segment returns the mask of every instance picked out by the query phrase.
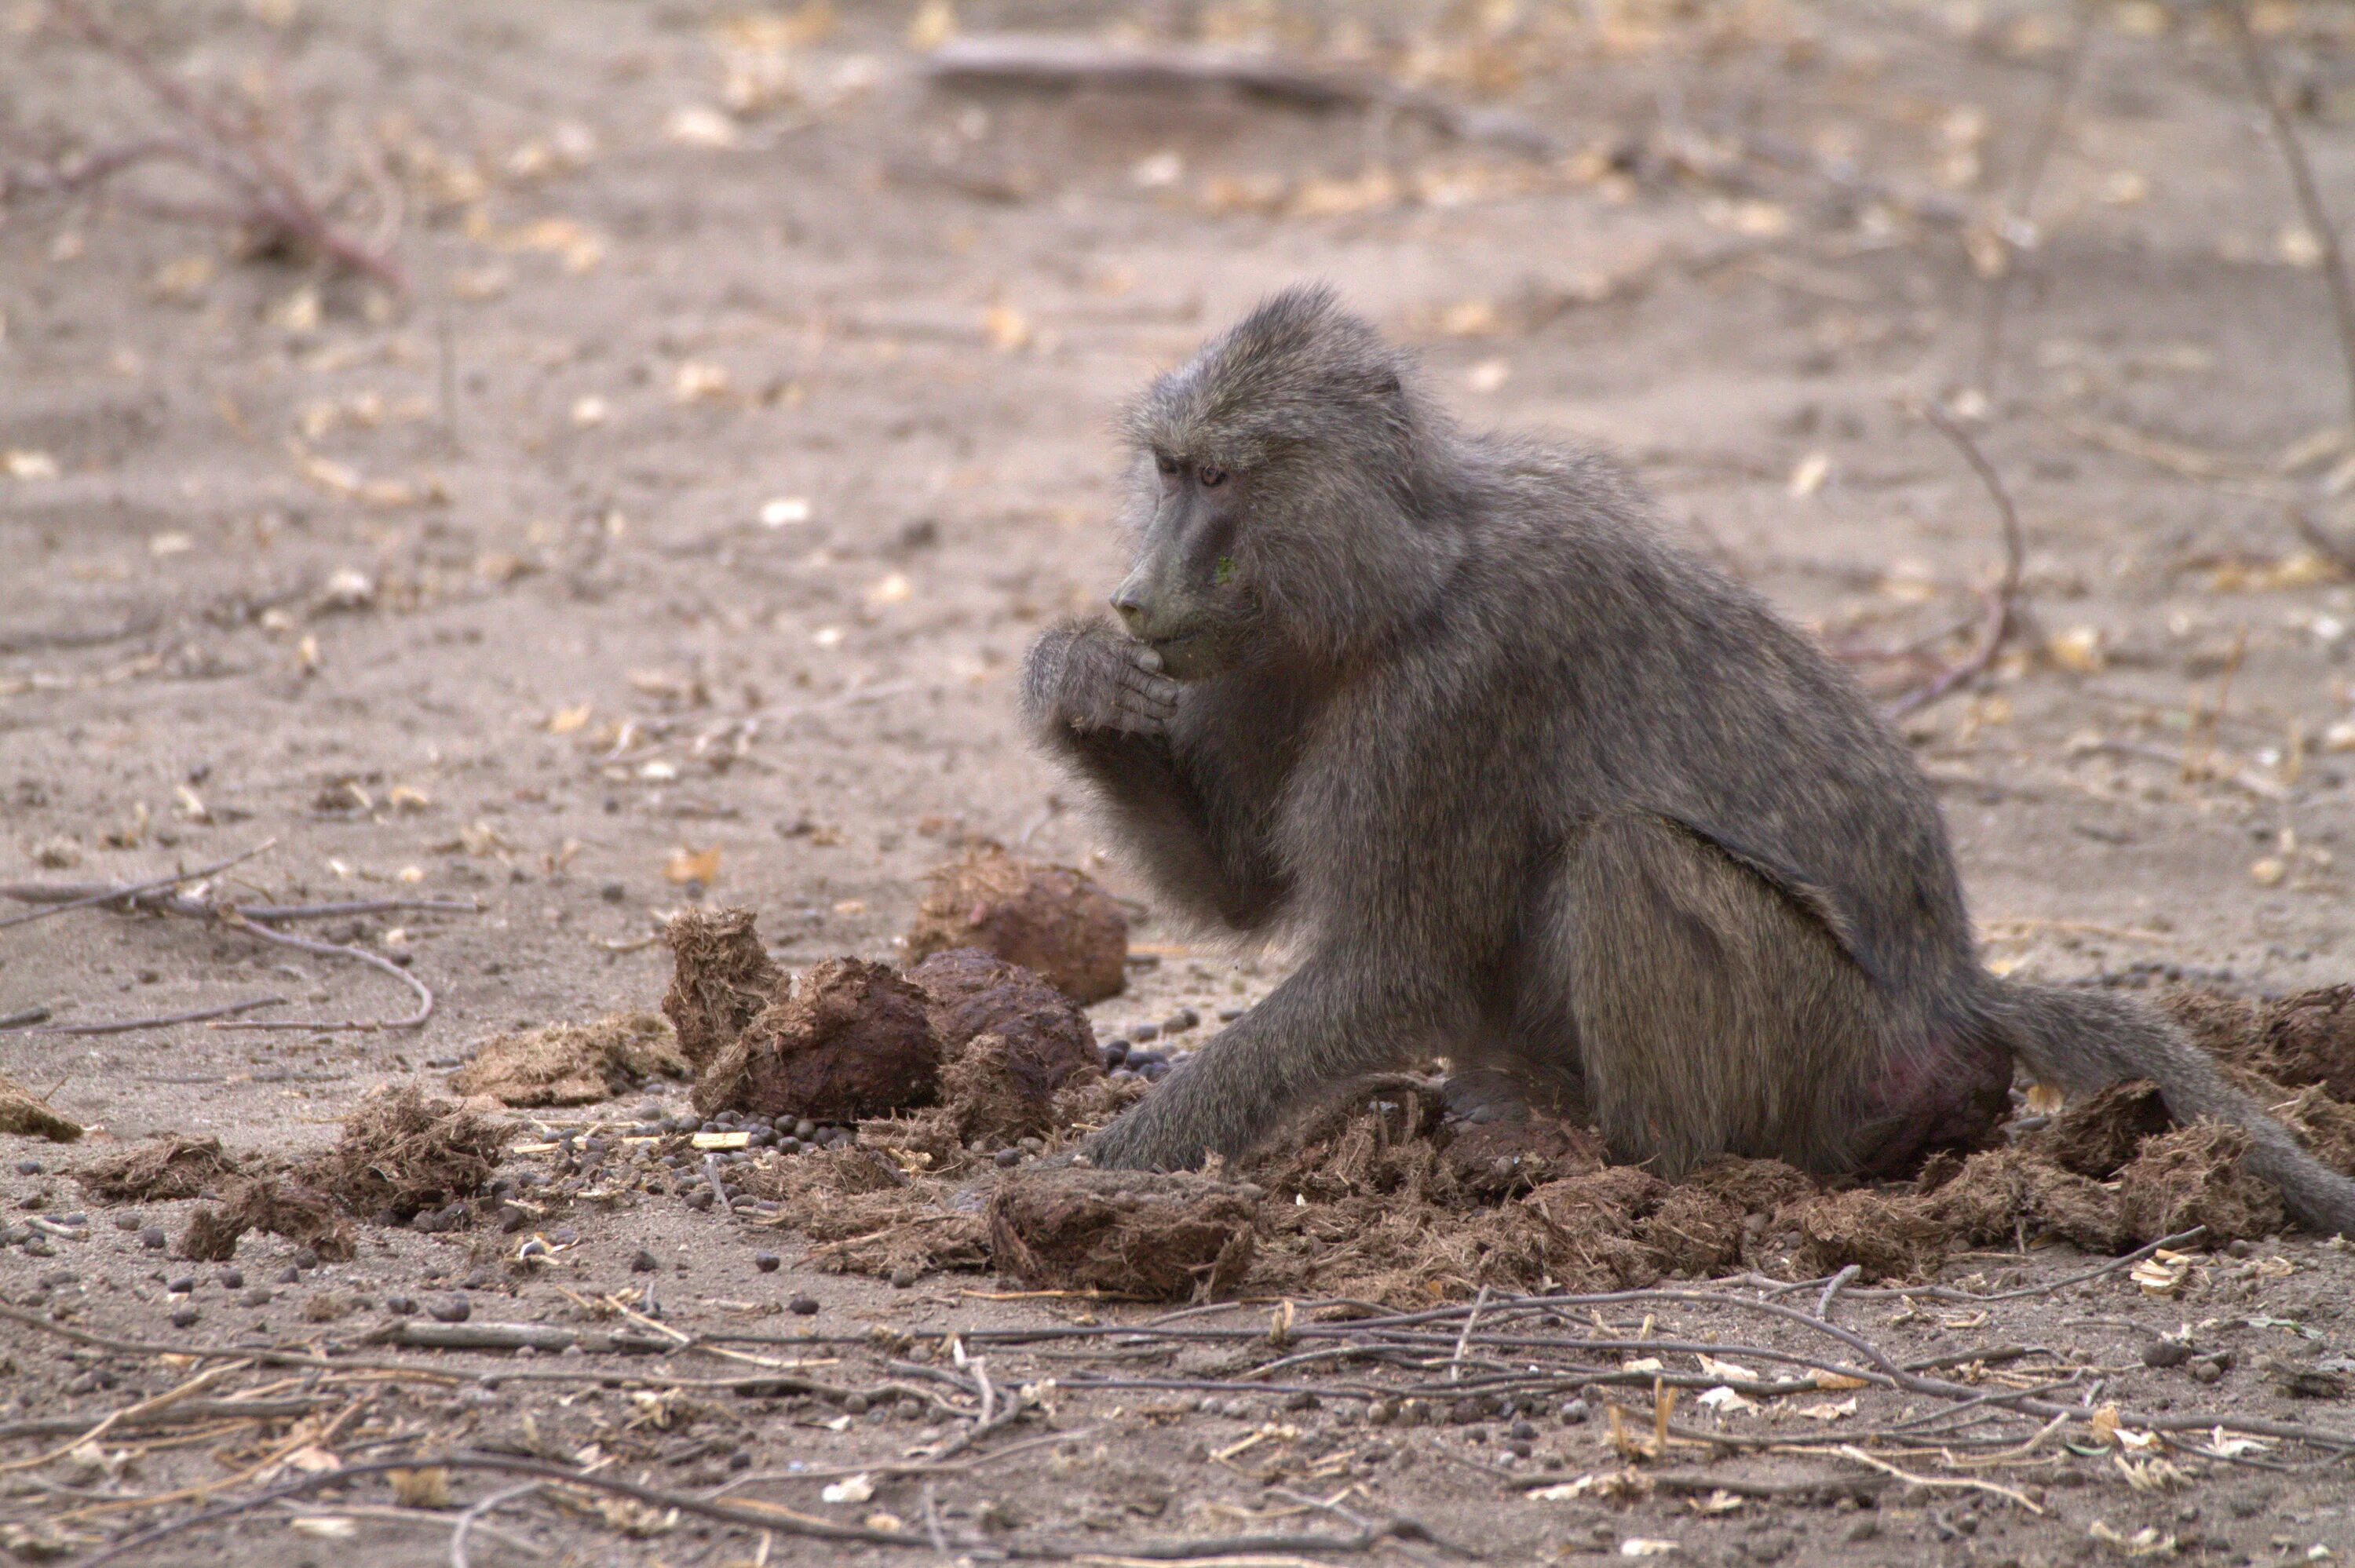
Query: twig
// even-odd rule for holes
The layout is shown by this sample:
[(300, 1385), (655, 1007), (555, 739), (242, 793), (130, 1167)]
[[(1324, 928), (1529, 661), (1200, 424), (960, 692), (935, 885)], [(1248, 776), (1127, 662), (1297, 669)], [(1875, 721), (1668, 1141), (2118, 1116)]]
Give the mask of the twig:
[(0, 1016), (0, 1032), (21, 1030), (47, 1022), (52, 1015), (52, 1009), (43, 1005), (37, 1005)]
[(1834, 1451), (1849, 1459), (1887, 1474), (1910, 1485), (1929, 1489), (1956, 1489), (1970, 1490), (2004, 1498), (2041, 1517), (2046, 1511), (2043, 1508), (2019, 1490), (1974, 1478), (1929, 1478), (1910, 1473), (1866, 1453), (1853, 1445), (1842, 1444)]
[(2070, 39), (2053, 79), (2051, 94), (2022, 164), (2013, 195), (1994, 231), (2003, 253), (2003, 269), (1989, 280), (1981, 323), (1977, 385), (1981, 394), (1993, 398), (2006, 320), (2022, 253), (2036, 241), (2031, 214), (2043, 176), (2081, 79), (2093, 30), (2087, 0), (2073, 0), (2073, 23)]
[(1449, 1382), (1460, 1382), (1463, 1359), (1475, 1330), (1480, 1311), (1487, 1305), (1490, 1287), (1484, 1283), (1478, 1290), (1469, 1310), (1465, 1315), (1463, 1330), (1457, 1339), (1450, 1362)]
[[(253, 858), (274, 847), (277, 842), (273, 837), (239, 854), (190, 872), (184, 872), (140, 884), (126, 885), (95, 891), (0, 921), (0, 929), (32, 922), (77, 908), (118, 902), (206, 878)], [(13, 896), (24, 897), (13, 885), (0, 890)]]
[(50, 0), (51, 10), (64, 29), (122, 66), (166, 108), (191, 127), (197, 140), (166, 139), (125, 149), (107, 175), (153, 158), (168, 157), (199, 168), (236, 193), (239, 202), (227, 207), (147, 202), (148, 208), (168, 216), (248, 222), (272, 237), (294, 241), (347, 269), (375, 279), (400, 294), (408, 291), (405, 278), (392, 260), (336, 229), (309, 196), (291, 168), (257, 136), (244, 132), (154, 62), (80, 0)]
[[(426, 1465), (451, 1470), (470, 1470), (532, 1477), (537, 1484), (580, 1488), (743, 1529), (772, 1531), (810, 1539), (930, 1551), (932, 1543), (922, 1533), (840, 1523), (775, 1505), (751, 1501), (724, 1502), (634, 1483), (616, 1476), (572, 1470), (542, 1461), (502, 1455), (468, 1452), (357, 1463), (297, 1478), (267, 1490), (207, 1508), (127, 1536), (81, 1562), (83, 1568), (100, 1568), (185, 1531), (359, 1479)], [(1423, 1532), (1409, 1521), (1396, 1521), (1343, 1536), (1326, 1534), (1270, 1534), (1150, 1542), (1120, 1548), (1045, 1542), (1022, 1546), (1025, 1557), (1058, 1561), (1123, 1556), (1155, 1562), (1185, 1562), (1255, 1552), (1360, 1552), (1389, 1539), (1414, 1539)]]
[(2265, 113), (2305, 224), (2318, 246), (2348, 372), (2350, 412), (2355, 412), (2355, 283), (2351, 283), (2338, 231), (2324, 204), (2304, 146), (2274, 84), (2265, 56), (2249, 22), (2247, 0), (2218, 0), (2217, 5), (2236, 45), (2251, 89)]
[(1901, 717), (1936, 701), (1991, 668), (2016, 625), (2025, 553), (2024, 538), (2017, 510), (1999, 475), (1970, 434), (1933, 404), (1919, 407), (1921, 416), (1956, 447), (1976, 473), (1995, 505), (2002, 529), (2005, 565), (1998, 587), (1989, 592), (1978, 642), (1971, 653), (1888, 706), (1888, 717)]
[(466, 1509), (459, 1517), (453, 1529), (449, 1548), (450, 1568), (472, 1568), (466, 1548), (467, 1536), (474, 1527), (489, 1513), (501, 1506), (536, 1494), (540, 1489), (542, 1482), (533, 1481), (485, 1496)]
[(220, 923), (264, 941), (318, 955), (346, 957), (379, 969), (408, 986), (420, 998), (417, 1011), (402, 1018), (373, 1021), (254, 1020), (212, 1022), (207, 1027), (218, 1030), (346, 1032), (379, 1032), (421, 1028), (432, 1015), (437, 999), (427, 982), (385, 958), (353, 946), (319, 941), (272, 929), (247, 919), (231, 910), (221, 917)]
[(1838, 1294), (1861, 1273), (1860, 1266), (1851, 1263), (1839, 1270), (1825, 1286), (1818, 1298), (1815, 1316), (1828, 1322), (1830, 1310)]
[(926, 58), (926, 69), (936, 81), (1028, 87), (1149, 89), (1221, 87), (1304, 109), (1373, 109), (1421, 118), (1457, 140), (1492, 143), (1540, 157), (1556, 151), (1555, 139), (1525, 119), (1505, 111), (1469, 109), (1383, 78), (1327, 70), (1261, 53), (1204, 46), (1157, 46), (1107, 42), (1081, 36), (999, 34), (960, 37), (939, 47)]
[(241, 1369), (245, 1363), (232, 1361), (203, 1371), (165, 1393), (111, 1413), (56, 1449), (0, 1466), (0, 1473), (36, 1468), (66, 1456), (86, 1443), (93, 1442), (119, 1425), (167, 1407), (181, 1399), (195, 1395)]
[(219, 1006), (171, 1014), (87, 1023), (31, 1028), (23, 1032), (41, 1035), (79, 1036), (108, 1035), (154, 1029), (231, 1016), (264, 1007), (284, 1005), (286, 998), (272, 996)]
[[(284, 1420), (309, 1414), (329, 1401), (323, 1395), (299, 1395), (275, 1399), (181, 1399), (159, 1408), (153, 1400), (133, 1405), (112, 1417), (110, 1430), (142, 1429), (231, 1420)], [(24, 1438), (70, 1436), (83, 1441), (91, 1426), (88, 1416), (36, 1418), (0, 1425), (0, 1442)]]
[[(144, 635), (158, 627), (161, 618), (152, 614), (136, 618), (117, 626), (93, 630), (28, 631), (0, 636), (0, 655), (44, 650), (67, 650), (99, 646)], [(5, 203), (11, 179), (17, 177), (0, 171), (0, 203)]]
[(2307, 544), (2343, 572), (2355, 576), (2355, 545), (2337, 539), (2327, 533), (2307, 506), (2294, 503), (2288, 507), (2293, 528)]
[(130, 910), (213, 919), (232, 907), (244, 917), (267, 923), (341, 917), (408, 911), (480, 913), (483, 905), (473, 899), (389, 898), (291, 905), (247, 904), (223, 900), (211, 894), (189, 895), (165, 889), (136, 890), (120, 884), (34, 882), (0, 884), (0, 895), (24, 903), (56, 905), (128, 898)]

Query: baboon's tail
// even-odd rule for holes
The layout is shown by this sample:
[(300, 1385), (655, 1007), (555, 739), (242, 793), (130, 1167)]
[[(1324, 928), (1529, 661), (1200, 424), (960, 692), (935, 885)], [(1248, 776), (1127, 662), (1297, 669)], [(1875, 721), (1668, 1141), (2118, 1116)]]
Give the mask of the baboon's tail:
[(2105, 991), (2069, 989), (1990, 979), (1981, 1003), (1993, 1033), (2012, 1048), (2034, 1077), (2074, 1094), (2090, 1093), (2119, 1081), (2144, 1077), (2156, 1083), (2171, 1115), (2181, 1124), (2205, 1118), (2232, 1123), (2250, 1135), (2247, 1169), (2281, 1188), (2292, 1216), (2309, 1230), (2355, 1236), (2355, 1182), (2321, 1164), (2258, 1102), (2226, 1081), (2211, 1059), (2180, 1028), (2139, 999)]

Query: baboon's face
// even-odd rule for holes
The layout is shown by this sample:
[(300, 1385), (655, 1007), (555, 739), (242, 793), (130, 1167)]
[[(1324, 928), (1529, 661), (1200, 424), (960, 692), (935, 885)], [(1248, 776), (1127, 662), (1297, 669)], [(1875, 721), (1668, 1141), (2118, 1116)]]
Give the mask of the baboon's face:
[(1149, 450), (1141, 456), (1136, 509), (1139, 551), (1132, 571), (1112, 595), (1111, 603), (1132, 635), (1156, 649), (1167, 674), (1181, 681), (1200, 679), (1237, 663), (1243, 652), (1256, 602), (1237, 559), (1250, 500), (1250, 475), (1169, 450)]

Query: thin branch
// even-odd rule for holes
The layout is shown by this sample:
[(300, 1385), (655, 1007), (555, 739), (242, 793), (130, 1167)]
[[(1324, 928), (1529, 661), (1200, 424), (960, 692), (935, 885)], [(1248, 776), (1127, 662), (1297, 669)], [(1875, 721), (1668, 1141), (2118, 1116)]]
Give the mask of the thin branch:
[(267, 942), (322, 956), (348, 958), (382, 970), (411, 990), (420, 1000), (416, 1012), (398, 1019), (371, 1021), (252, 1020), (210, 1023), (207, 1027), (220, 1030), (309, 1031), (326, 1033), (406, 1030), (421, 1027), (432, 1015), (436, 1003), (434, 992), (423, 980), (383, 957), (355, 946), (319, 941), (261, 926), (231, 910), (221, 916), (220, 923)]
[(50, 7), (61, 28), (124, 68), (157, 101), (192, 128), (194, 139), (170, 139), (168, 154), (145, 143), (116, 153), (108, 175), (164, 155), (194, 164), (240, 194), (244, 205), (227, 215), (302, 245), (348, 270), (371, 277), (400, 294), (407, 291), (406, 279), (392, 260), (336, 228), (305, 190), (293, 170), (261, 139), (240, 129), (177, 79), (162, 69), (81, 0), (50, 0)]
[(1825, 1286), (1818, 1298), (1815, 1315), (1819, 1319), (1828, 1320), (1831, 1309), (1839, 1293), (1861, 1273), (1860, 1266), (1851, 1263), (1839, 1270)]
[(285, 1005), (286, 998), (273, 996), (170, 1014), (94, 1022), (31, 1028), (23, 1032), (39, 1035), (95, 1036), (130, 1033), (229, 1017), (265, 1007)]
[(453, 1527), (449, 1550), (450, 1568), (471, 1568), (465, 1542), (469, 1532), (490, 1512), (501, 1506), (522, 1499), (538, 1492), (543, 1483), (533, 1481), (487, 1495), (463, 1511)]
[(2016, 626), (2025, 556), (2024, 536), (2017, 510), (1999, 475), (1970, 434), (1936, 406), (1925, 403), (1917, 409), (1923, 418), (1955, 446), (1977, 474), (1997, 510), (2002, 531), (2005, 564), (1998, 584), (1988, 595), (1977, 644), (1968, 655), (1892, 703), (1885, 712), (1890, 718), (1902, 717), (1933, 703), (1991, 668)]
[(232, 909), (245, 918), (264, 923), (343, 917), (410, 911), (481, 913), (483, 906), (477, 900), (388, 898), (293, 905), (248, 904), (222, 899), (212, 895), (193, 895), (163, 889), (138, 890), (120, 884), (60, 883), (0, 883), (0, 895), (26, 903), (75, 906), (94, 902), (110, 903), (127, 899), (129, 908), (206, 919), (218, 918)]
[(2347, 367), (2350, 414), (2355, 414), (2355, 284), (2351, 282), (2337, 228), (2323, 201), (2302, 142), (2273, 81), (2264, 53), (2251, 26), (2247, 0), (2218, 0), (2217, 5), (2236, 45), (2251, 89), (2265, 113), (2307, 228), (2316, 240)]
[(1977, 385), (1979, 392), (1993, 398), (2003, 336), (2020, 257), (2035, 240), (2032, 214), (2043, 176), (2083, 76), (2093, 29), (2088, 0), (2073, 0), (2072, 33), (2051, 86), (2051, 91), (1995, 235), (2002, 249), (2004, 267), (1988, 283), (1981, 323)]
[[(573, 1470), (536, 1459), (469, 1452), (366, 1462), (305, 1476), (267, 1490), (201, 1510), (124, 1537), (82, 1562), (82, 1568), (98, 1568), (204, 1525), (242, 1516), (279, 1502), (368, 1478), (425, 1466), (529, 1477), (536, 1482), (595, 1491), (734, 1527), (830, 1542), (932, 1551), (932, 1542), (924, 1533), (844, 1524), (776, 1505), (748, 1500), (731, 1503), (634, 1483), (616, 1476)], [(1392, 1521), (1341, 1536), (1324, 1533), (1279, 1533), (1145, 1542), (1124, 1547), (1048, 1542), (1023, 1544), (1021, 1556), (1051, 1561), (1113, 1558), (1185, 1562), (1250, 1553), (1361, 1552), (1391, 1539), (1424, 1539), (1428, 1533), (1412, 1521)]]
[[(239, 854), (190, 872), (183, 872), (144, 883), (114, 886), (73, 897), (26, 914), (0, 920), (0, 929), (32, 922), (77, 908), (121, 902), (206, 878), (253, 858), (274, 847), (277, 842), (273, 837)], [(0, 891), (20, 898), (24, 896), (12, 886)]]
[(1153, 46), (1104, 41), (1074, 34), (1003, 34), (956, 38), (933, 50), (924, 62), (933, 79), (945, 83), (1025, 87), (1151, 90), (1220, 87), (1305, 109), (1369, 109), (1420, 117), (1455, 139), (1502, 144), (1538, 157), (1556, 151), (1555, 138), (1520, 116), (1499, 111), (1470, 109), (1380, 77), (1328, 70), (1263, 53), (1205, 46)]

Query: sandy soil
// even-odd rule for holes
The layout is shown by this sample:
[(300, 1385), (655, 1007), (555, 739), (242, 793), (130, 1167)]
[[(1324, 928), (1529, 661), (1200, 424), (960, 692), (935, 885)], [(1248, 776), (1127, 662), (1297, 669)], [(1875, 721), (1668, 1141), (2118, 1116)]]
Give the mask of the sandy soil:
[[(0, 1070), (112, 1140), (182, 1131), (261, 1151), (322, 1146), (367, 1089), (444, 1075), (491, 1033), (654, 1004), (669, 973), (655, 922), (695, 895), (754, 906), (781, 963), (892, 955), (932, 864), (977, 832), (1127, 882), (1012, 722), (1010, 673), (1037, 625), (1114, 580), (1113, 417), (1121, 397), (1267, 290), (1322, 277), (1423, 353), (1463, 418), (1617, 446), (1680, 530), (1828, 636), (1891, 644), (1971, 615), (2000, 557), (1987, 496), (1903, 401), (1984, 389), (1984, 440), (2026, 523), (2025, 630), (1993, 677), (1907, 720), (1948, 808), (1992, 960), (2054, 977), (2170, 968), (2256, 991), (2347, 979), (2354, 587), (2305, 547), (2272, 492), (2343, 462), (2348, 392), (2320, 273), (2223, 35), (2140, 4), (2098, 9), (2038, 194), (1990, 374), (1987, 283), (1955, 223), (2001, 209), (2045, 123), (2071, 22), (2059, 5), (1147, 5), (1136, 21), (1156, 37), (1255, 37), (1423, 77), (1450, 101), (1506, 105), (1560, 141), (1556, 157), (1451, 140), (1409, 115), (1316, 114), (1233, 98), (947, 92), (922, 80), (903, 5), (752, 14), (699, 3), (343, 6), (175, 6), (136, 26), (165, 68), (261, 115), (365, 231), (397, 187), (406, 296), (117, 206), (19, 195), (0, 225), (0, 873), (51, 880), (142, 878), (275, 843), (234, 874), (249, 897), (477, 899), (479, 914), (400, 912), (328, 923), (432, 985), (437, 1011), (415, 1032), (0, 1033)], [(1520, 1478), (1616, 1470), (1602, 1421), (1366, 1425), (1362, 1400), (1066, 1390), (1017, 1436), (1076, 1436), (932, 1484), (946, 1529), (1100, 1544), (1342, 1525), (1287, 1499), (1306, 1493), (1516, 1563), (1672, 1540), (1694, 1561), (2049, 1563), (2145, 1551), (2260, 1563), (2355, 1553), (2345, 1474), (2291, 1446), (2138, 1488), (2112, 1456), (2049, 1449), (1999, 1476), (2044, 1511), (1966, 1488), (1889, 1492), (1879, 1505), (1524, 1498)], [(886, 1284), (753, 1265), (775, 1236), (655, 1200), (578, 1214), (559, 1264), (517, 1277), (495, 1236), (368, 1231), (357, 1260), (299, 1271), (277, 1238), (247, 1239), (240, 1289), (147, 1247), (64, 1177), (82, 1152), (9, 1139), (0, 1223), (90, 1211), (91, 1237), (0, 1252), (0, 1293), (20, 1308), (130, 1340), (353, 1340), (378, 1315), (306, 1323), (311, 1299), (471, 1289), (479, 1318), (532, 1321), (624, 1287), (646, 1249), (673, 1327), (839, 1334), (830, 1377), (883, 1379), (868, 1330), (1017, 1326), (1145, 1309), (981, 1297), (984, 1276)], [(2343, 1404), (2285, 1397), (2257, 1368), (2295, 1321), (2345, 1351), (2346, 1254), (2294, 1235), (2207, 1265), (2186, 1297), (2148, 1298), (2120, 1275), (1986, 1307), (1858, 1299), (1846, 1320), (1904, 1356), (2036, 1344), (2105, 1368), (2101, 1399), (2355, 1427)], [(896, 1457), (931, 1423), (766, 1398), (662, 1412), (629, 1390), (524, 1379), (502, 1358), (453, 1354), (349, 1418), (370, 1442), (506, 1440), (674, 1488)], [(0, 934), (0, 1016), (39, 1006), (69, 1024), (286, 998), (273, 1017), (394, 1018), (412, 1001), (385, 974), (184, 922), (77, 912)], [(152, 132), (163, 121), (135, 82), (17, 5), (0, 18), (0, 113), (16, 158)], [(687, 1563), (905, 1557), (723, 1527), (521, 1506), (472, 1542), (476, 1561)], [(279, 1422), (86, 1467), (32, 1465), (59, 1436), (8, 1444), (6, 1519), (209, 1482), (351, 1434)], [(155, 1547), (149, 1562), (446, 1562), (450, 1520), (357, 1489), (330, 1528), (270, 1510)], [(2323, 188), (2355, 207), (2355, 41), (2333, 7), (2261, 11)], [(101, 1414), (185, 1373), (0, 1323), (0, 1422)], [(1130, 991), (1094, 1009), (1098, 1030), (1246, 1003), (1283, 970), (1192, 949), (1146, 916)], [(846, 1523), (881, 1508), (922, 1531), (924, 1485), (889, 1481), (862, 1507), (786, 1478), (746, 1492)], [(2138, 1361), (2145, 1331), (2189, 1325), (2239, 1354), (2212, 1386)], [(2034, 1285), (2090, 1265), (2066, 1247), (1964, 1261), (1953, 1277)], [(1167, 1378), (1238, 1373), (1251, 1352), (1234, 1346), (1098, 1358)], [(1092, 6), (965, 4), (964, 28), (1096, 26)], [(1777, 167), (1782, 142), (1852, 155), (1893, 200), (1858, 200), (1831, 163)], [(1035, 1344), (992, 1354), (1000, 1384), (1070, 1376), (1082, 1363)], [(1740, 1341), (1765, 1331), (1701, 1308), (1660, 1308), (1658, 1331)], [(173, 1510), (82, 1515), (84, 1544)], [(177, 1235), (187, 1204), (153, 1204), (134, 1218)], [(1386, 1542), (1369, 1555), (1438, 1562), (1438, 1547)], [(1733, 1460), (1727, 1475), (1785, 1475), (1798, 1460)]]

